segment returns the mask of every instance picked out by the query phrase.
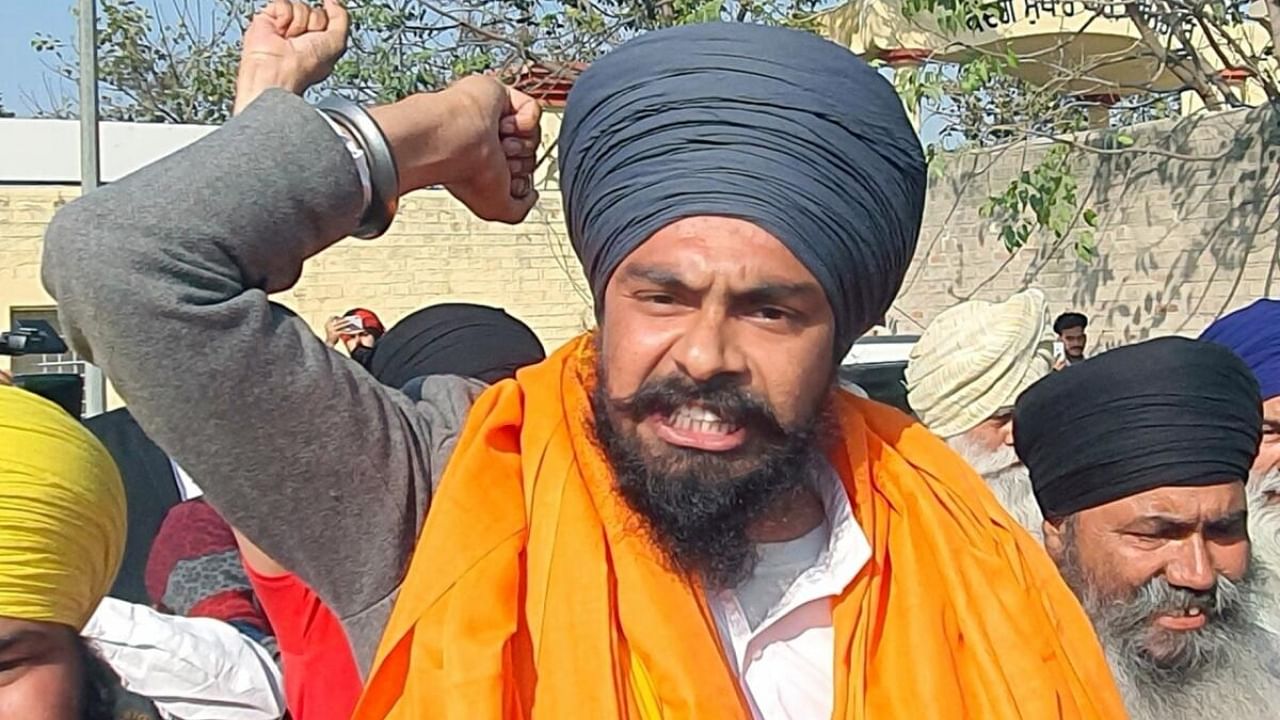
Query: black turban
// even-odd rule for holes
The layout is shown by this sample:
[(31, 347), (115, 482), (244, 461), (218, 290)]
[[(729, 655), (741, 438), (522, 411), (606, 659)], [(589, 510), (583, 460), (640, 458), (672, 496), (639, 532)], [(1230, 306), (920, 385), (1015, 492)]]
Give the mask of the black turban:
[(748, 220), (781, 240), (822, 286), (835, 314), (837, 353), (842, 356), (858, 336), (883, 319), (901, 284), (916, 245), (924, 205), (926, 169), (920, 143), (890, 82), (848, 50), (807, 32), (735, 23), (710, 23), (655, 31), (630, 41), (592, 64), (575, 83), (569, 98), (559, 142), (561, 183), (569, 232), (600, 311), (606, 283), (624, 258), (662, 227), (689, 216), (716, 215)]
[(370, 373), (385, 385), (402, 388), (412, 379), (433, 375), (455, 375), (474, 378), (490, 383), (513, 376), (518, 368), (539, 362), (546, 356), (539, 340), (528, 326), (500, 309), (472, 304), (438, 304), (415, 312), (394, 325), (376, 344), (369, 366)]
[(1208, 485), (1247, 479), (1261, 440), (1261, 399), (1257, 383), (1246, 365), (1229, 350), (1211, 343), (1167, 337), (1113, 350), (1044, 378), (1029, 388), (1017, 399), (1013, 418), (1016, 453), (1028, 468), (1036, 498), (1046, 518), (1058, 518), (1159, 487)]

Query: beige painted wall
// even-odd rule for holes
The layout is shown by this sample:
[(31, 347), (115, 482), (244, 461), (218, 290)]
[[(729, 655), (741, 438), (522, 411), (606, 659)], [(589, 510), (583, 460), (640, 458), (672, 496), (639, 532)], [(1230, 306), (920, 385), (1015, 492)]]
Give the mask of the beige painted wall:
[(473, 301), (502, 306), (528, 323), (551, 349), (584, 330), (590, 322), (589, 295), (562, 227), (559, 194), (545, 194), (529, 219), (518, 227), (479, 221), (443, 191), (417, 193), (406, 200), (390, 233), (374, 241), (346, 240), (307, 263), (300, 285), (277, 298), (319, 328), (327, 317), (359, 305), (373, 310), (388, 324), (428, 304), (445, 301)]
[(1076, 309), (1091, 316), (1090, 341), (1106, 347), (1164, 334), (1195, 335), (1216, 316), (1267, 295), (1280, 295), (1280, 126), (1268, 111), (1234, 111), (1223, 114), (1152, 123), (1132, 130), (1136, 148), (1148, 147), (1150, 152), (1099, 155), (1084, 153), (1076, 169), (1080, 195), (1099, 213), (1098, 256), (1091, 264), (1078, 261), (1070, 244), (1060, 246), (1041, 236), (1012, 256), (1003, 248), (997, 228), (977, 212), (988, 195), (1002, 191), (1016, 174), (1033, 166), (1046, 146), (1017, 145), (951, 159), (944, 176), (932, 184), (919, 248), (889, 323), (900, 333), (916, 333), (943, 309), (968, 298), (1001, 299), (1030, 285), (1043, 288), (1053, 314)]

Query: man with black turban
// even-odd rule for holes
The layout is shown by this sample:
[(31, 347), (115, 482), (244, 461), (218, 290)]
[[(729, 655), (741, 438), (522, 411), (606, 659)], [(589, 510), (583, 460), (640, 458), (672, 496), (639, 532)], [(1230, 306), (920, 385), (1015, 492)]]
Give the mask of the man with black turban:
[[(251, 540), (314, 587), (342, 618), (368, 682), (355, 718), (1074, 718), (1119, 718), (1123, 708), (1086, 616), (1041, 550), (942, 442), (896, 411), (836, 390), (836, 366), (855, 339), (886, 314), (914, 250), (926, 185), (922, 150), (889, 83), (848, 51), (808, 33), (747, 25), (707, 24), (644, 34), (594, 63), (572, 90), (558, 147), (569, 233), (595, 297), (599, 328), (475, 397), (470, 383), (436, 376), (425, 381), (416, 405), (323, 348), (304, 325), (264, 296), (296, 281), (303, 261), (369, 220), (363, 234), (377, 234), (387, 209), (362, 200), (385, 197), (388, 148), (402, 191), (441, 183), (482, 214), (516, 220), (528, 204), (528, 163), (518, 154), (532, 147), (538, 113), (528, 99), (479, 78), (371, 112), (380, 132), (342, 110), (343, 131), (360, 136), (356, 155), (300, 98), (267, 92), (224, 128), (166, 160), (63, 208), (47, 236), (46, 277), (79, 349), (103, 364), (143, 424), (186, 469), (208, 481), (207, 497)], [(328, 30), (292, 35), (294, 24), (263, 57), (286, 57), (291, 68), (334, 57), (343, 43)], [(135, 350), (136, 316), (172, 341), (154, 358)], [(254, 387), (228, 398), (225, 387)]]
[(526, 324), (499, 308), (467, 303), (440, 303), (423, 308), (401, 319), (382, 337), (367, 366), (371, 374), (385, 385), (404, 390), (412, 397), (419, 396), (425, 377), (444, 374), (465, 375), (489, 384), (514, 376), (517, 370), (545, 359), (545, 352), (539, 339)]
[(1015, 448), (1027, 467), (1043, 515), (1046, 547), (1089, 613), (1105, 647), (1134, 720), (1273, 719), (1280, 704), (1280, 659), (1275, 638), (1260, 625), (1259, 568), (1251, 558), (1244, 483), (1258, 449), (1261, 421), (1259, 387), (1248, 367), (1229, 351), (1217, 345), (1180, 338), (1163, 338), (1115, 350), (1047, 377), (1027, 390), (1015, 404)]

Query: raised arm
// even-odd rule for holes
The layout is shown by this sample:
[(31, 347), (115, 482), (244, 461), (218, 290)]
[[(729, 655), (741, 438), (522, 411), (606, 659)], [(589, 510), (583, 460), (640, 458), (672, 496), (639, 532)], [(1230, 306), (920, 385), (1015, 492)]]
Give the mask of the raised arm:
[[(267, 297), (295, 284), (306, 260), (354, 230), (363, 211), (362, 184), (353, 157), (328, 122), (298, 97), (277, 89), (267, 92), (228, 124), (195, 144), (62, 208), (48, 228), (43, 265), (45, 286), (58, 301), (64, 332), (77, 351), (102, 367), (147, 433), (197, 480), (226, 519), (272, 557), (310, 583), (344, 617), (358, 612), (394, 590), (412, 549), (431, 486), (430, 450), (442, 446), (441, 433), (455, 432), (466, 408), (422, 408), (378, 384), (363, 369), (326, 347), (299, 318)], [(401, 191), (443, 184), (483, 218), (515, 222), (523, 218), (535, 199), (521, 170), (535, 148), (537, 112), (531, 101), (487, 79), (473, 78), (438, 93), (420, 95), (370, 111), (386, 136), (398, 165)], [(286, 38), (285, 52), (300, 50)]]

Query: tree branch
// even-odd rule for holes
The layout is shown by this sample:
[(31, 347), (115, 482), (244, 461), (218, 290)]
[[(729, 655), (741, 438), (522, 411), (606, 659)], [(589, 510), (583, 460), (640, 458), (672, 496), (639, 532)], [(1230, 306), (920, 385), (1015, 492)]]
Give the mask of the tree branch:
[(1021, 129), (1026, 135), (1051, 141), (1057, 144), (1067, 145), (1073, 149), (1084, 151), (1097, 155), (1111, 156), (1141, 154), (1161, 157), (1183, 161), (1198, 162), (1211, 162), (1224, 159), (1230, 155), (1230, 149), (1215, 155), (1190, 155), (1147, 146), (1134, 146), (1123, 148), (1102, 148), (1087, 144), (1071, 138), (1029, 129)]
[(1208, 109), (1217, 110), (1222, 108), (1222, 101), (1208, 84), (1190, 68), (1185, 67), (1183, 61), (1172, 56), (1142, 15), (1139, 6), (1135, 3), (1125, 3), (1126, 14), (1138, 30), (1141, 38), (1162, 65), (1169, 68), (1183, 84), (1197, 92)]
[(1272, 55), (1280, 61), (1280, 1), (1276, 0), (1263, 0), (1267, 11), (1267, 24), (1271, 40)]

